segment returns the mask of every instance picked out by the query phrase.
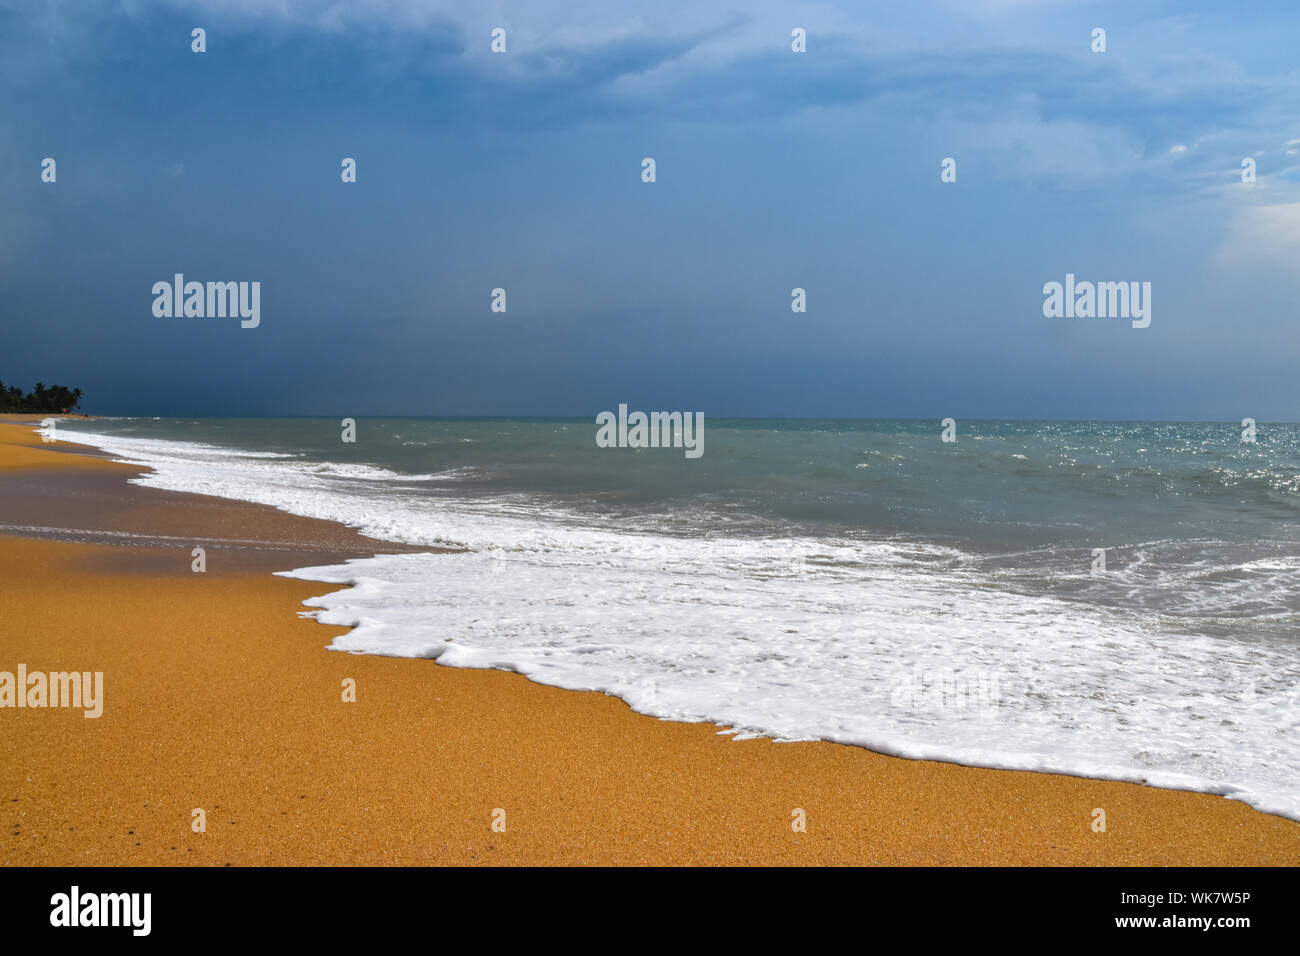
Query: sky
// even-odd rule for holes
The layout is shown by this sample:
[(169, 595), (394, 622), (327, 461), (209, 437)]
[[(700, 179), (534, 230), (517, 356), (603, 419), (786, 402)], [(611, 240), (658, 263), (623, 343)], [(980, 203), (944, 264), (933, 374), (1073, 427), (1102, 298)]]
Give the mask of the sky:
[[(930, 2), (460, 2), (281, 0), (0, 3), (0, 380), (28, 388), (38, 380), (83, 388), (85, 411), (115, 415), (592, 415), (617, 406), (755, 416), (1300, 420), (1300, 4), (942, 0)], [(178, 273), (193, 281), (260, 281), (261, 324), (247, 329), (231, 318), (155, 317), (153, 285)], [(1044, 316), (1044, 284), (1076, 280), (1151, 282), (1151, 322)], [(356, 159), (356, 182), (342, 182), (343, 158)], [(506, 312), (491, 311), (494, 288), (506, 289)], [(792, 289), (805, 289), (806, 312), (792, 312)], [(806, 53), (791, 50), (793, 29), (806, 31)], [(956, 181), (941, 181), (943, 159), (955, 159)], [(496, 27), (505, 29), (506, 53), (491, 51)], [(41, 180), (45, 157), (56, 160), (56, 181)], [(655, 159), (655, 182), (642, 181), (643, 158)], [(1243, 182), (1243, 159), (1255, 161), (1255, 182)], [(207, 52), (190, 48), (201, 26)]]

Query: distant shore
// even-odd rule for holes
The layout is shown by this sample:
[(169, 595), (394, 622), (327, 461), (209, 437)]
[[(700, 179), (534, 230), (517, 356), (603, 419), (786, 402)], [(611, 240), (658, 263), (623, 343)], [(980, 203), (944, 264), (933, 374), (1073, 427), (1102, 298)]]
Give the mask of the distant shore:
[(16, 423), (39, 422), (51, 418), (60, 419), (97, 420), (103, 416), (90, 415), (79, 413), (56, 413), (52, 412), (40, 413), (16, 412), (0, 412), (0, 424), (7, 423)]
[[(41, 443), (30, 423), (53, 415), (1, 416), (0, 433), (0, 576), (5, 593), (1, 670), (103, 672), (103, 716), (91, 720), (73, 709), (0, 709), (0, 800), (8, 812), (1, 859), (16, 865), (487, 864), (781, 864), (1300, 865), (1300, 824), (1219, 797), (1106, 781), (898, 759), (839, 744), (730, 740), (711, 725), (671, 723), (635, 714), (617, 698), (545, 687), (510, 672), (445, 668), (432, 661), (349, 655), (324, 650), (341, 630), (301, 617), (302, 601), (331, 587), (271, 576), (271, 571), (408, 548), (367, 539), (342, 526), (255, 505), (128, 485), (137, 470), (64, 442)], [(204, 547), (206, 571), (192, 571), (195, 546)], [(346, 679), (355, 680), (355, 703), (342, 701)], [(1096, 809), (1105, 811), (1106, 830), (1093, 830)], [(195, 810), (202, 810), (205, 832), (194, 832)]]

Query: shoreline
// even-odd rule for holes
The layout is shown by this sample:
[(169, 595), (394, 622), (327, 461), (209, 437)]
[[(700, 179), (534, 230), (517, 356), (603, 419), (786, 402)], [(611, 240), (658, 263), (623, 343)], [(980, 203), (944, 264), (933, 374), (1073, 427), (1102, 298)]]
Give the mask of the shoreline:
[[(637, 714), (618, 698), (545, 686), (508, 671), (451, 668), (426, 660), (321, 652), (342, 629), (301, 617), (302, 600), (339, 587), (272, 576), (271, 571), (410, 549), (264, 506), (129, 485), (140, 468), (42, 443), (26, 423), (0, 426), (0, 579), (7, 583), (2, 669), (104, 671), (104, 716), (88, 721), (78, 712), (0, 710), (17, 727), (0, 741), (0, 801), (11, 810), (4, 860), (12, 864), (504, 863), (1222, 865), (1300, 864), (1300, 824), (1215, 795), (1053, 774), (989, 769), (887, 756), (842, 744), (731, 740), (711, 724), (674, 723)], [(205, 574), (190, 571), (191, 540), (211, 540)], [(342, 703), (339, 687), (347, 676), (357, 681), (357, 703)], [(194, 807), (207, 812), (206, 833), (189, 829)], [(1092, 832), (1093, 809), (1106, 810), (1107, 832)], [(806, 833), (790, 828), (795, 809), (806, 812)], [(496, 809), (505, 809), (505, 833), (491, 830)]]

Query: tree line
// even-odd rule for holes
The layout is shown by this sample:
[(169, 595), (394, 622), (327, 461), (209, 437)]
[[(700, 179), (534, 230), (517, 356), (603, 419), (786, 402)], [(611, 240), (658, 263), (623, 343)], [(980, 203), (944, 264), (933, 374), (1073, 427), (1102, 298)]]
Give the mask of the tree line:
[(47, 386), (39, 381), (34, 389), (24, 394), (19, 386), (7, 386), (0, 380), (0, 412), (21, 413), (70, 413), (79, 407), (83, 392), (79, 389), (72, 389), (58, 385)]

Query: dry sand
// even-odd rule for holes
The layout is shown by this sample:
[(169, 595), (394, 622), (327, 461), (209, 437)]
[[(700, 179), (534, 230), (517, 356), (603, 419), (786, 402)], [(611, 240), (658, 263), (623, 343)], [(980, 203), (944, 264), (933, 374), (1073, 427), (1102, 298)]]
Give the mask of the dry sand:
[[(0, 709), (0, 863), (45, 865), (230, 864), (1300, 864), (1300, 825), (1218, 797), (1076, 778), (904, 760), (836, 744), (730, 740), (711, 725), (669, 723), (635, 714), (616, 698), (544, 687), (512, 673), (446, 668), (429, 661), (342, 654), (323, 649), (340, 630), (299, 617), (300, 602), (329, 586), (272, 577), (268, 570), (389, 548), (340, 528), (263, 508), (127, 486), (132, 468), (50, 450), (22, 426), (0, 427), (0, 543), (0, 669), (103, 671), (104, 716), (87, 720), (78, 709)], [(192, 573), (188, 536), (209, 539), (206, 574)], [(344, 678), (356, 680), (357, 702), (341, 701)], [(206, 833), (191, 831), (194, 808), (206, 810)], [(1105, 809), (1107, 830), (1092, 831), (1093, 808)], [(113, 529), (138, 532), (128, 543), (109, 543)], [(791, 830), (794, 810), (806, 813), (807, 833)], [(496, 809), (504, 810), (505, 832), (491, 829)], [(13, 525), (45, 528), (16, 535)]]

